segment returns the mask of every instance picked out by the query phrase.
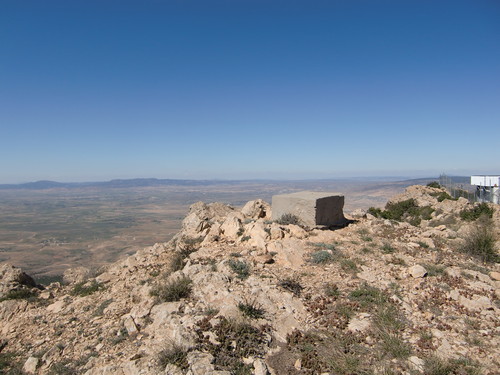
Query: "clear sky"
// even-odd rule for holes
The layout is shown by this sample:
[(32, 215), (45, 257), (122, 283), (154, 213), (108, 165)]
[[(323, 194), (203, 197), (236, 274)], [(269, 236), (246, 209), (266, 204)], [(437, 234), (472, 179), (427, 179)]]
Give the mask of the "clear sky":
[(325, 178), (388, 175), (420, 176), (440, 174), (500, 173), (500, 2), (496, 0), (393, 0), (266, 1), (252, 0), (202, 1), (2, 0), (0, 4), (0, 184), (47, 179), (62, 181), (82, 181), (140, 177), (177, 178)]

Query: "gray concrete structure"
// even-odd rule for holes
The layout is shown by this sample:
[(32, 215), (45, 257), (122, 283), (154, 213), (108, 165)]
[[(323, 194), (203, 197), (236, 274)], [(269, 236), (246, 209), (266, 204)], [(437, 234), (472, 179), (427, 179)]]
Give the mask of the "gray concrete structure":
[(278, 220), (285, 214), (292, 214), (297, 216), (303, 225), (310, 227), (319, 226), (339, 226), (344, 225), (347, 221), (344, 216), (343, 212), (344, 200), (344, 196), (338, 193), (326, 192), (318, 192), (305, 191), (290, 194), (276, 195), (272, 197), (272, 220)]

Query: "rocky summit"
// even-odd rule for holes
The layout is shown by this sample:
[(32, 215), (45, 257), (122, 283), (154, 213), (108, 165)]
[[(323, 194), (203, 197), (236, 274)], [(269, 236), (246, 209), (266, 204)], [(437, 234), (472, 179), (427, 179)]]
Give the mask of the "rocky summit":
[(83, 268), (67, 270), (63, 282), (43, 286), (15, 267), (4, 264), (0, 268), (0, 374), (23, 374), (148, 375), (264, 374), (498, 374), (500, 366), (500, 267), (496, 244), (500, 227), (500, 215), (497, 208), (487, 204), (473, 204), (462, 198), (455, 200), (439, 187), (411, 186), (401, 195), (390, 200), (385, 208), (353, 212), (343, 228), (312, 228), (280, 219), (272, 221), (270, 205), (262, 200), (251, 201), (240, 209), (217, 203), (197, 203), (192, 206), (179, 232), (170, 242), (156, 244), (103, 269), (91, 270)]

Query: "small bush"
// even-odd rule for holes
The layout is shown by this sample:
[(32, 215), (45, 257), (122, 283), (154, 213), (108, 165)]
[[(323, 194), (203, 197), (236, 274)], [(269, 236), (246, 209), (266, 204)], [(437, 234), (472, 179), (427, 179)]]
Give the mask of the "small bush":
[(436, 188), (441, 188), (441, 186), (437, 181), (433, 181), (429, 183), (425, 186), (429, 187)]
[(418, 241), (417, 243), (420, 247), (425, 249), (429, 248), (429, 245), (426, 243), (422, 241)]
[(333, 244), (329, 244), (321, 242), (318, 243), (310, 242), (307, 244), (309, 245), (320, 249), (333, 250), (331, 251), (335, 250), (335, 245)]
[(150, 295), (155, 297), (162, 302), (168, 302), (179, 301), (180, 299), (189, 297), (192, 289), (192, 280), (186, 277), (182, 277), (165, 283), (159, 283), (151, 290)]
[(358, 270), (356, 262), (350, 259), (342, 259), (340, 263), (342, 270), (353, 273), (357, 272)]
[(276, 224), (277, 223), (281, 225), (287, 225), (292, 224), (297, 225), (301, 225), (301, 222), (298, 216), (294, 215), (295, 214), (285, 213), (287, 214), (283, 214), (280, 218), (276, 220)]
[(404, 359), (410, 356), (411, 352), (411, 348), (409, 344), (403, 341), (403, 339), (397, 334), (389, 333), (385, 332), (380, 334), (382, 342), (382, 348), (384, 352), (395, 358)]
[(238, 304), (238, 308), (242, 313), (245, 316), (252, 319), (259, 319), (263, 317), (264, 317), (265, 311), (262, 307), (262, 306), (253, 301), (254, 302), (241, 302)]
[(427, 263), (426, 264), (422, 264), (422, 265), (427, 271), (427, 276), (436, 276), (444, 274), (444, 271), (445, 267), (433, 264)]
[(98, 306), (94, 313), (94, 316), (101, 316), (104, 314), (104, 310), (113, 302), (113, 299), (112, 298), (104, 301)]
[(170, 261), (169, 268), (170, 268), (170, 272), (175, 272), (183, 269), (185, 264), (184, 259), (185, 259), (184, 255), (180, 252), (176, 252)]
[(23, 288), (23, 289), (14, 290), (10, 290), (7, 294), (0, 298), (0, 302), (7, 300), (29, 299), (33, 299), (32, 298), (37, 296), (37, 293), (33, 291), (30, 289)]
[(475, 205), (471, 208), (469, 209), (465, 209), (460, 212), (460, 216), (463, 220), (468, 221), (474, 221), (476, 220), (480, 217), (484, 215), (489, 218), (492, 218), (493, 214), (493, 208), (492, 208), (486, 203), (480, 203), (479, 205)]
[(465, 241), (460, 250), (465, 253), (473, 256), (484, 262), (496, 262), (500, 260), (500, 258), (495, 248), (496, 240), (492, 225), (491, 220), (485, 220), (485, 219), (478, 222), (469, 232), (464, 239)]
[(78, 296), (82, 297), (90, 295), (96, 292), (101, 289), (102, 289), (102, 285), (97, 282), (98, 281), (93, 280), (90, 282), (85, 281), (75, 284), (70, 294), (74, 296)]
[(384, 293), (380, 290), (367, 284), (363, 284), (357, 289), (351, 292), (349, 296), (350, 299), (359, 302), (363, 306), (376, 305), (380, 305), (386, 303), (386, 297)]
[(293, 294), (297, 297), (300, 297), (303, 288), (300, 283), (291, 278), (287, 278), (285, 279), (280, 281), (278, 285), (286, 290), (290, 291)]
[(157, 355), (157, 362), (159, 367), (163, 370), (169, 364), (175, 365), (183, 370), (187, 370), (189, 366), (187, 359), (187, 350), (180, 346), (175, 344), (172, 344), (167, 348), (161, 351)]
[(218, 345), (215, 345), (206, 338), (203, 334), (199, 336), (199, 346), (201, 350), (206, 351), (214, 356), (214, 363), (216, 370), (224, 370), (229, 371), (233, 374), (244, 375), (252, 375), (251, 367), (243, 363), (243, 358), (254, 357), (260, 357), (264, 355), (267, 342), (268, 330), (265, 326), (257, 328), (243, 321), (229, 320), (224, 317), (220, 317), (218, 324), (214, 327), (207, 321), (208, 326), (200, 327), (203, 331), (208, 330), (212, 331), (217, 337)]
[(419, 225), (422, 220), (431, 220), (431, 213), (435, 211), (429, 206), (425, 206), (419, 207), (415, 199), (410, 199), (398, 202), (388, 202), (383, 212), (381, 209), (371, 207), (368, 212), (374, 216), (386, 219), (400, 221), (404, 220), (415, 226)]
[(480, 375), (480, 367), (477, 363), (465, 358), (459, 359), (442, 359), (436, 356), (432, 356), (425, 360), (424, 369), (424, 373), (427, 375)]
[(396, 252), (396, 249), (389, 244), (387, 243), (386, 243), (381, 247), (381, 251), (386, 254), (390, 254)]
[(316, 264), (325, 264), (333, 262), (334, 260), (333, 254), (331, 252), (324, 250), (313, 252), (310, 257), (310, 262)]
[(438, 202), (441, 202), (447, 199), (450, 200), (456, 200), (458, 199), (454, 198), (447, 193), (448, 192), (443, 191), (442, 192), (432, 193), (431, 192), (431, 196), (433, 196), (437, 197)]
[(382, 217), (383, 213), (383, 212), (380, 208), (370, 207), (367, 212), (372, 215), (376, 217)]
[(340, 296), (340, 292), (337, 285), (331, 283), (327, 283), (324, 288), (325, 294), (330, 297), (336, 297)]
[(20, 375), (24, 373), (21, 369), (22, 367), (18, 360), (19, 354), (10, 352), (0, 352), (0, 374), (15, 375), (19, 374)]
[(229, 260), (228, 264), (232, 271), (236, 273), (238, 278), (243, 280), (244, 279), (248, 278), (250, 274), (250, 268), (248, 264), (246, 262), (232, 259), (230, 260)]

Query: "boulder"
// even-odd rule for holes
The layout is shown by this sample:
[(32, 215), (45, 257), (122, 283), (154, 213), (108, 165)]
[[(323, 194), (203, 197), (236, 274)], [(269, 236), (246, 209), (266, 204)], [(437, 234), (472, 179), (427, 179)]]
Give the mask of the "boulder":
[(10, 264), (5, 263), (0, 265), (0, 298), (11, 291), (22, 288), (31, 288), (38, 287), (36, 283), (33, 278), (25, 273), (19, 268), (15, 267)]
[(86, 281), (90, 276), (90, 269), (89, 269), (85, 267), (74, 267), (76, 268), (71, 268), (66, 270), (63, 274), (63, 279), (64, 283), (68, 284), (79, 283)]
[(423, 267), (420, 265), (416, 265), (409, 267), (408, 272), (413, 278), (422, 278), (426, 276), (427, 274), (427, 270)]
[(24, 364), (23, 369), (24, 372), (28, 374), (35, 374), (39, 363), (39, 359), (35, 357), (29, 357)]
[(182, 231), (188, 234), (195, 235), (209, 229), (211, 225), (211, 221), (215, 221), (226, 216), (234, 210), (232, 207), (218, 202), (214, 203), (206, 204), (202, 202), (197, 202), (191, 206), (188, 214), (182, 223)]
[(242, 235), (243, 231), (242, 225), (242, 221), (244, 218), (242, 214), (238, 212), (233, 212), (228, 214), (222, 225), (220, 226), (220, 230), (226, 237), (230, 238), (235, 239), (241, 235)]
[(240, 212), (248, 218), (257, 219), (263, 218), (266, 219), (271, 219), (271, 206), (266, 202), (260, 199), (247, 202)]

